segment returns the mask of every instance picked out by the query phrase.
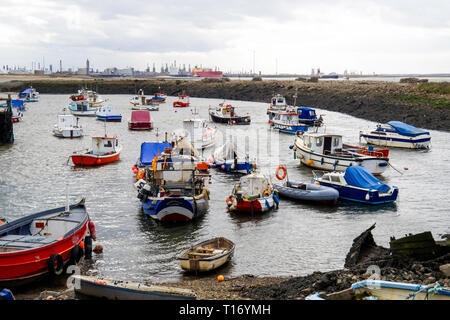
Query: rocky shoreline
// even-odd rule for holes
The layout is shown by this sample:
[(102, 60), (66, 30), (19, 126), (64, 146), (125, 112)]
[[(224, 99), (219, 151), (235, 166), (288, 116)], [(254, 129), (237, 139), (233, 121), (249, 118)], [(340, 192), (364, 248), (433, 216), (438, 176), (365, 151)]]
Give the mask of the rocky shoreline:
[(184, 93), (193, 97), (226, 99), (263, 102), (269, 102), (271, 97), (277, 93), (284, 95), (291, 105), (294, 101), (293, 96), (297, 95), (296, 104), (332, 111), (340, 112), (364, 119), (382, 123), (392, 120), (403, 121), (421, 128), (450, 131), (450, 82), (431, 83), (413, 82), (404, 83), (373, 81), (327, 81), (309, 82), (297, 80), (284, 81), (276, 80), (252, 81), (205, 79), (196, 81), (190, 80), (169, 80), (159, 79), (145, 80), (141, 79), (125, 80), (89, 79), (47, 79), (37, 78), (8, 81), (0, 83), (0, 92), (18, 92), (32, 84), (42, 94), (71, 94), (84, 86), (92, 89), (101, 94), (136, 94), (139, 89), (143, 89), (146, 94), (162, 91), (168, 95), (173, 96)]

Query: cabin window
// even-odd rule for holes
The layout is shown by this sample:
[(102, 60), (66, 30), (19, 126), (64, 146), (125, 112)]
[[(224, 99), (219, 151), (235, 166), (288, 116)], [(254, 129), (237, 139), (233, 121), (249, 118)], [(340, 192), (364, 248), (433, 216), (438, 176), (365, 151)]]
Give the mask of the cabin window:
[(340, 146), (339, 145), (339, 139), (337, 138), (335, 138), (334, 137), (333, 142), (334, 147)]
[(322, 137), (318, 137), (317, 139), (316, 137), (316, 146), (322, 146)]
[(310, 148), (311, 148), (311, 141), (309, 137), (306, 139), (307, 147)]
[(278, 98), (278, 103), (283, 103), (284, 102), (282, 98), (280, 98), (279, 100)]
[(340, 180), (339, 176), (330, 176), (332, 182), (335, 182), (339, 183), (340, 181)]
[(117, 139), (115, 144), (116, 144), (117, 147), (118, 145), (118, 141)]
[(104, 145), (104, 147), (112, 147), (112, 144), (110, 140), (108, 140)]
[(311, 117), (314, 117), (315, 115), (315, 111), (311, 111), (309, 112)]

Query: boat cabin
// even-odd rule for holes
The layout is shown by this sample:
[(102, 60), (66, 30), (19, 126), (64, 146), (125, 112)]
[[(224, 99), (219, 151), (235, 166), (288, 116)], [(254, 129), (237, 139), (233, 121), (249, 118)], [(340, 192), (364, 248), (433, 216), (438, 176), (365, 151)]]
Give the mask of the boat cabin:
[(235, 107), (234, 107), (230, 104), (225, 105), (222, 103), (223, 104), (219, 104), (219, 106), (217, 109), (218, 112), (222, 114), (223, 117), (234, 117), (236, 116), (235, 111)]
[(91, 111), (92, 109), (90, 108), (89, 101), (85, 100), (77, 100), (79, 101), (74, 101), (70, 104), (74, 107), (73, 108), (72, 110), (77, 111)]
[(342, 135), (321, 134), (313, 133), (304, 133), (303, 136), (304, 146), (308, 148), (313, 152), (326, 155), (329, 154), (333, 154), (342, 152)]
[(77, 118), (72, 115), (67, 115), (63, 114), (65, 115), (58, 115), (58, 120), (57, 127), (61, 129), (68, 128), (78, 127), (78, 118)]
[(285, 97), (279, 94), (275, 95), (277, 96), (272, 97), (271, 102), (271, 103), (270, 107), (276, 109), (283, 108), (287, 107), (287, 105)]
[(267, 179), (264, 175), (260, 174), (251, 174), (241, 178), (239, 184), (236, 188), (236, 194), (240, 194), (245, 197), (255, 196), (262, 197), (264, 191), (269, 188), (269, 183)]
[(117, 115), (118, 115), (115, 110), (113, 106), (102, 106), (98, 109), (97, 114), (108, 116)]
[(274, 121), (289, 125), (295, 125), (299, 124), (299, 119), (297, 113), (292, 112), (288, 112), (286, 113), (277, 113), (273, 119), (273, 121)]
[(315, 110), (307, 107), (297, 107), (297, 113), (299, 118), (301, 119), (312, 120), (316, 120), (317, 118), (317, 116)]
[(189, 96), (187, 95), (179, 95), (178, 97), (178, 101), (181, 102), (185, 102), (185, 103), (189, 102)]
[(105, 155), (111, 153), (115, 153), (118, 148), (118, 140), (117, 136), (95, 136), (93, 137), (92, 138), (92, 153), (94, 154), (101, 155)]

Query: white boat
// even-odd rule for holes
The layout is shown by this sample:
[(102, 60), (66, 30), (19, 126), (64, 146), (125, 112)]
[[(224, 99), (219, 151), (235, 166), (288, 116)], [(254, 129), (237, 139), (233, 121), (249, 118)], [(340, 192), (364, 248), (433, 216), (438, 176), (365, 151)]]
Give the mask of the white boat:
[(210, 162), (217, 168), (228, 173), (239, 173), (248, 174), (256, 168), (256, 159), (250, 160), (249, 154), (246, 154), (239, 149), (236, 144), (229, 139), (226, 143), (215, 150), (211, 159), (210, 158)]
[(431, 137), (429, 132), (404, 123), (399, 121), (391, 121), (385, 124), (379, 124), (375, 130), (369, 131), (360, 131), (360, 138), (362, 138), (369, 144), (391, 147), (407, 148), (414, 149), (429, 149), (431, 146)]
[(54, 125), (53, 134), (58, 137), (69, 138), (75, 138), (83, 136), (83, 130), (81, 126), (78, 122), (78, 118), (72, 115), (62, 114), (58, 116), (58, 123)]
[(131, 98), (130, 102), (133, 106), (132, 105), (132, 110), (141, 110), (158, 111), (159, 109), (159, 102), (152, 98), (147, 98), (144, 94), (144, 93), (143, 89), (140, 89), (137, 95)]
[(426, 285), (396, 282), (377, 280), (367, 280), (352, 284), (352, 288), (356, 295), (366, 296), (370, 296), (380, 300), (450, 300), (450, 291), (448, 288), (444, 288), (437, 283)]
[(72, 101), (69, 105), (68, 109), (73, 115), (80, 116), (93, 116), (95, 117), (97, 112), (97, 108), (92, 108), (88, 100), (75, 100), (77, 101)]
[(300, 131), (308, 131), (308, 126), (300, 121), (298, 114), (295, 112), (285, 112), (279, 112), (275, 114), (271, 121), (271, 125), (272, 125), (274, 129), (278, 130), (280, 132), (291, 134), (295, 134)]
[(18, 97), (21, 99), (25, 99), (26, 102), (38, 102), (39, 100), (39, 92), (37, 92), (33, 87), (29, 87), (31, 88), (26, 89), (18, 94)]
[(81, 89), (79, 90), (78, 91), (78, 96), (80, 96), (84, 99), (88, 101), (89, 101), (91, 107), (100, 107), (106, 101), (102, 98), (94, 91), (86, 89)]
[(301, 163), (312, 168), (329, 171), (344, 171), (351, 166), (363, 166), (369, 172), (374, 175), (381, 175), (386, 169), (389, 164), (389, 158), (366, 155), (352, 152), (343, 149), (342, 135), (330, 134), (315, 132), (299, 132), (292, 148), (294, 152), (294, 157), (299, 158)]
[[(183, 129), (178, 129), (173, 132), (173, 137), (175, 141), (179, 140), (182, 137), (187, 139), (197, 150), (202, 150), (214, 146), (215, 142), (216, 127), (209, 126), (206, 120), (193, 117), (195, 118), (185, 119), (183, 122)], [(194, 116), (197, 112), (193, 112)]]
[(113, 106), (101, 106), (96, 112), (96, 116), (98, 120), (112, 122), (120, 122), (122, 119), (122, 115), (115, 111), (115, 110)]
[(269, 120), (272, 120), (276, 113), (284, 111), (288, 108), (288, 105), (286, 101), (285, 97), (279, 94), (276, 94), (276, 95), (272, 97), (271, 102), (267, 110), (267, 114), (269, 115)]

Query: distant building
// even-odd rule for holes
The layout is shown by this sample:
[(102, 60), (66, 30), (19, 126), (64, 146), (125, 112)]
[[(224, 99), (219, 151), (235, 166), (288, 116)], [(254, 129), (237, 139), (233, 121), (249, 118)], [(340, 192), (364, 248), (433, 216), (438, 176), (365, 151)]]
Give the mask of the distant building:
[(86, 75), (89, 75), (90, 71), (89, 67), (90, 68), (89, 60), (87, 58), (86, 63)]

